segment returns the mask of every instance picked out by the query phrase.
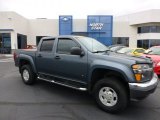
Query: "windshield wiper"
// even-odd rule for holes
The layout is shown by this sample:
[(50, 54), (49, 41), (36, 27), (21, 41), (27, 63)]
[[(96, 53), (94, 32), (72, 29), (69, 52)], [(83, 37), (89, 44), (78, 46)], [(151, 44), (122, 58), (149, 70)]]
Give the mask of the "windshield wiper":
[(97, 53), (106, 52), (110, 51), (108, 48), (107, 50), (101, 51), (95, 51), (91, 53)]

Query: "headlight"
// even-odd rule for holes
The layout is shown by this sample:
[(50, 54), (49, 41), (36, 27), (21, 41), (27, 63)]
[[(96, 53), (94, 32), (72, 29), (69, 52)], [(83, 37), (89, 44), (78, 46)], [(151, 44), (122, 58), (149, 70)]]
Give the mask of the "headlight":
[(147, 81), (151, 79), (153, 75), (153, 69), (148, 65), (150, 64), (136, 64), (132, 66), (132, 68), (134, 72), (135, 78), (137, 82), (143, 82)]

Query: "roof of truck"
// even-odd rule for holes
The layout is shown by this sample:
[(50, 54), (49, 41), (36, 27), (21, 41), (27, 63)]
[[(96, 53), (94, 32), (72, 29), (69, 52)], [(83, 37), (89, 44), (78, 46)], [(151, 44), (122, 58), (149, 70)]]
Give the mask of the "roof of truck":
[(43, 37), (43, 39), (47, 39), (56, 38), (62, 38), (60, 37), (64, 38), (65, 37), (69, 38), (73, 37), (71, 38), (76, 37), (85, 37), (87, 36), (83, 36), (73, 35), (61, 35), (57, 36), (53, 36)]

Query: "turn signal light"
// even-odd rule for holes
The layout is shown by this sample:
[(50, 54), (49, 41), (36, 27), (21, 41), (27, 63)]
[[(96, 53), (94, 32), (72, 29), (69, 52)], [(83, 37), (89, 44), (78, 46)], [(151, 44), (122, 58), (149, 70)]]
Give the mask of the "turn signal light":
[(142, 74), (135, 74), (135, 77), (138, 83), (139, 82), (142, 80)]

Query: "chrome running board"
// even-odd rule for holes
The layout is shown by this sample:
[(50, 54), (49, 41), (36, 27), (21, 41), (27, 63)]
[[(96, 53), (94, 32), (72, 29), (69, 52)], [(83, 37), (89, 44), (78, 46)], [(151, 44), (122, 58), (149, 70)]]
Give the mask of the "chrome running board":
[(53, 80), (49, 80), (44, 78), (42, 78), (38, 76), (37, 78), (41, 80), (53, 83), (63, 86), (67, 87), (78, 90), (83, 91), (87, 91), (87, 88), (80, 88), (82, 87), (79, 88), (72, 86), (61, 83), (57, 82)]

